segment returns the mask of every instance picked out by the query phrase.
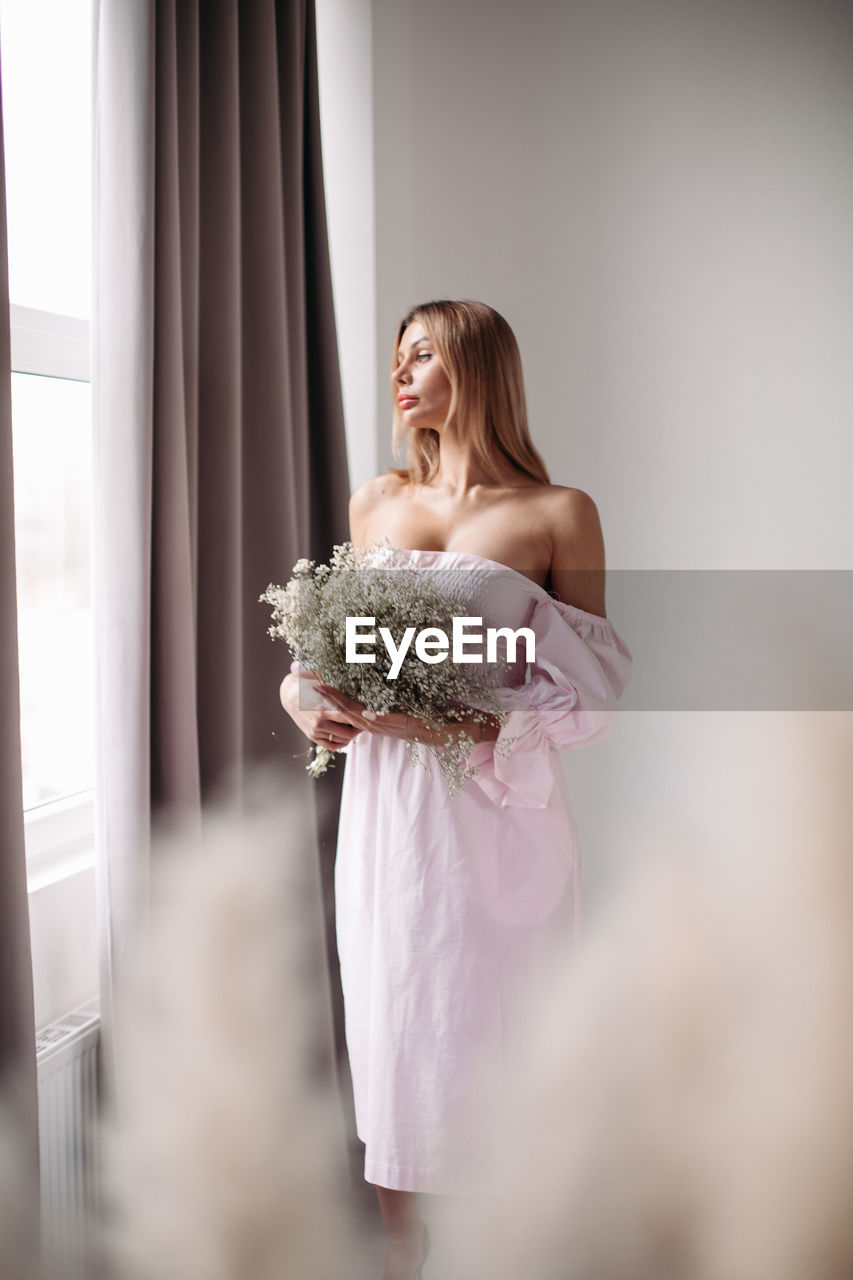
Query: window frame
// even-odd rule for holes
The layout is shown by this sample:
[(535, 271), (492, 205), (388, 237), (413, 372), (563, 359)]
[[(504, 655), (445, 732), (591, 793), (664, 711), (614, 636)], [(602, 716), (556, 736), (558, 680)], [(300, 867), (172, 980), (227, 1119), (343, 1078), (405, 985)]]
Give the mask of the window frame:
[[(30, 892), (94, 866), (94, 790), (90, 789), (33, 807), (24, 812), (28, 886)], [(91, 326), (87, 320), (10, 303), (11, 355), (12, 372), (84, 382), (91, 382)]]
[(10, 303), (11, 351), (11, 371), (76, 381), (91, 382), (90, 323), (84, 319), (41, 310)]

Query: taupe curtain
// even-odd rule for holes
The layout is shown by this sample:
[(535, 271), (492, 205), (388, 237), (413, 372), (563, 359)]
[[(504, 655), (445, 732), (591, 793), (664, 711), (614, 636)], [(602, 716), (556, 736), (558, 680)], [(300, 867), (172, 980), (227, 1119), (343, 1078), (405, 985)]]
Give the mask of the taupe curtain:
[[(18, 1174), (21, 1203), (31, 1208), (37, 1194), (37, 1129), (34, 1014), (24, 837), (19, 698), (11, 403), (11, 372), (5, 183), (2, 124), (2, 96), (0, 92), (0, 602), (0, 841), (0, 1098), (2, 1104), (0, 1143), (10, 1139), (8, 1128), (13, 1119), (24, 1140)], [(0, 1241), (0, 1260), (9, 1258), (13, 1241)]]
[(278, 581), (300, 554), (327, 554), (331, 538), (344, 536), (347, 492), (341, 401), (329, 274), (319, 142), (312, 4), (289, 1), (204, 4), (163, 2), (157, 6), (156, 60), (152, 645), (152, 797), (155, 804), (191, 805), (225, 777), (237, 785), (247, 765), (282, 753), (272, 734), (285, 731), (275, 695), (285, 656), (271, 648), (257, 596), (270, 580)]
[(306, 746), (279, 708), (277, 692), (288, 654), (267, 637), (268, 611), (256, 599), (270, 581), (282, 581), (299, 555), (325, 556), (346, 534), (347, 474), (320, 160), (314, 17), (312, 0), (161, 0), (128, 5), (122, 0), (99, 0), (96, 11), (96, 261), (95, 388), (99, 502), (96, 530), (100, 646), (101, 800), (99, 834), (104, 994), (107, 1012), (131, 917), (146, 891), (150, 815), (199, 813), (207, 798), (224, 790), (239, 799), (257, 765), (271, 762), (281, 770), (282, 785), (302, 789), (306, 805), (332, 800), (332, 811), (316, 814), (327, 840), (334, 826), (334, 788), (314, 788), (294, 754)]

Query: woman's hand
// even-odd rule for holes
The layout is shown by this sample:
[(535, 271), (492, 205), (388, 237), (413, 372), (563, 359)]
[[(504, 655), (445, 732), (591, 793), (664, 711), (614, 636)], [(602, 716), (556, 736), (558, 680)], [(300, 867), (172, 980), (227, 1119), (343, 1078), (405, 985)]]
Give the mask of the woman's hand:
[(356, 727), (348, 717), (341, 712), (331, 699), (318, 691), (317, 676), (294, 663), (289, 674), (285, 677), (280, 686), (280, 698), (283, 708), (307, 737), (317, 745), (335, 751), (346, 745), (361, 732), (361, 726)]
[(492, 719), (482, 722), (469, 718), (447, 722), (446, 731), (437, 731), (417, 717), (400, 712), (376, 713), (368, 710), (361, 704), (329, 686), (319, 683), (315, 686), (322, 697), (334, 705), (349, 725), (360, 731), (423, 743), (430, 746), (441, 746), (464, 731), (476, 742), (496, 740), (501, 727)]

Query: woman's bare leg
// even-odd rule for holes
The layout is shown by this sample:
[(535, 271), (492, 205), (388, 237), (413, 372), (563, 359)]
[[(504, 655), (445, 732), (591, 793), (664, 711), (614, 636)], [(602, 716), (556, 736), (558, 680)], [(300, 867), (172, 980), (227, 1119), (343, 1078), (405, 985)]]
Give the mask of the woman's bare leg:
[(388, 1189), (377, 1186), (376, 1190), (381, 1214), (388, 1241), (387, 1246), (383, 1280), (413, 1280), (423, 1257), (425, 1224), (420, 1216), (417, 1193)]

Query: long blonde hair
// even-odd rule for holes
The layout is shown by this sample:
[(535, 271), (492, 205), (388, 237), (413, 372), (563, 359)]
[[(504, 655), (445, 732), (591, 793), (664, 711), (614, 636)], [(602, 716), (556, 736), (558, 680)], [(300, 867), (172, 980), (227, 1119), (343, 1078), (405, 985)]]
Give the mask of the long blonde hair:
[[(426, 329), (450, 381), (452, 393), (448, 419), (455, 418), (460, 430), (473, 445), (475, 457), (488, 475), (498, 478), (501, 459), (538, 483), (550, 484), (548, 472), (530, 437), (520, 355), (516, 339), (507, 321), (496, 311), (482, 302), (439, 300), (414, 306), (401, 320), (394, 349), (392, 368), (397, 366), (400, 340), (408, 326), (418, 320)], [(435, 477), (439, 463), (439, 434), (433, 430), (408, 430), (399, 409), (395, 407), (393, 437), (395, 454), (405, 446), (407, 470), (397, 472), (420, 484)]]

